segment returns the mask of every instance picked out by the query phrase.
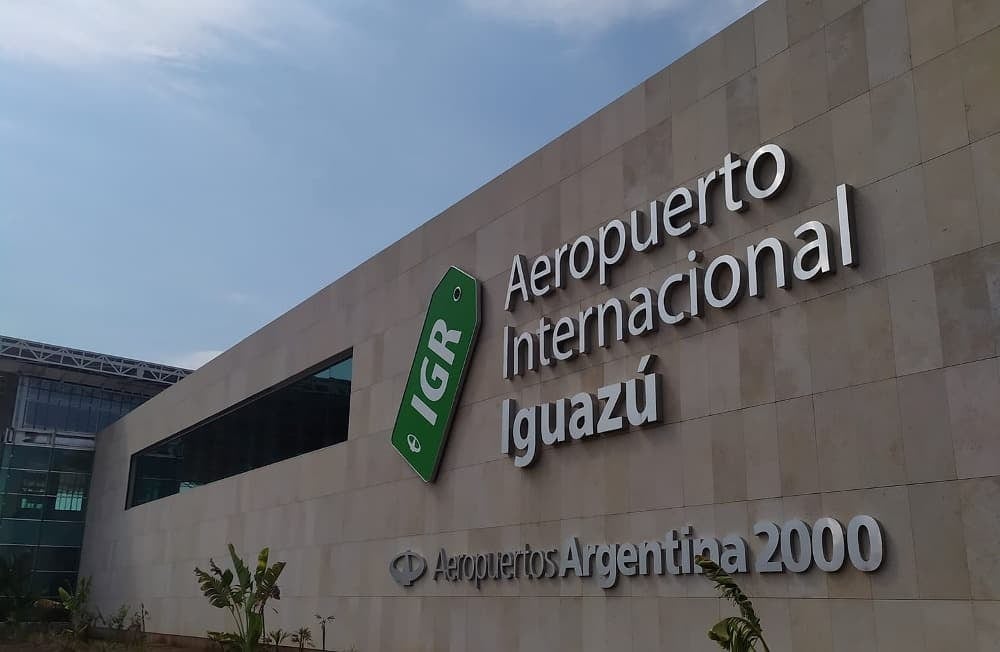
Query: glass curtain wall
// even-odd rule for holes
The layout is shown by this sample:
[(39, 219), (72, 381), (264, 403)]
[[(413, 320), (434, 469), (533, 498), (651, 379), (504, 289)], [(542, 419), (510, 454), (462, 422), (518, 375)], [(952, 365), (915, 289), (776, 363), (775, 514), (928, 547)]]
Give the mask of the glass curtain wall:
[(0, 555), (22, 560), (32, 568), (31, 589), (44, 598), (56, 595), (58, 586), (75, 586), (94, 451), (94, 434), (146, 400), (146, 396), (26, 376), (19, 378), (12, 426), (6, 430), (0, 452)]

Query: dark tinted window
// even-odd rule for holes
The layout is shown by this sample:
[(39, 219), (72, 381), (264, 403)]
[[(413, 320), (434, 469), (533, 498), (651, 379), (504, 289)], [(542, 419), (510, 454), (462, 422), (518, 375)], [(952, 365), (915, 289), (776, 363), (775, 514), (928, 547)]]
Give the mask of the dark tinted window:
[(269, 391), (233, 409), (132, 456), (130, 474), (129, 507), (141, 504), (341, 442), (347, 439), (352, 361), (348, 357), (278, 388)]
[(40, 494), (48, 494), (48, 473), (44, 471), (21, 470), (15, 469), (2, 469), (0, 473), (0, 492), (5, 493)]
[(34, 469), (46, 471), (50, 468), (50, 459), (52, 449), (48, 446), (18, 445), (5, 445), (4, 452), (3, 467), (14, 469)]
[(38, 547), (35, 552), (35, 570), (44, 571), (52, 571), (75, 572), (78, 568), (81, 552), (79, 548), (53, 547)]
[(46, 521), (41, 523), (41, 528), (39, 542), (42, 546), (80, 546), (82, 541), (84, 524), (81, 522), (66, 522)]
[(58, 588), (64, 588), (72, 592), (76, 586), (77, 576), (77, 572), (45, 572), (37, 571), (31, 574), (30, 586), (33, 592), (39, 595), (58, 595)]
[(0, 545), (0, 557), (21, 564), (30, 569), (32, 567), (35, 551), (35, 547), (25, 546)]
[(45, 496), (12, 494), (8, 493), (3, 496), (0, 500), (0, 508), (5, 519), (41, 519), (44, 509), (51, 504), (51, 498)]
[(52, 460), (51, 469), (55, 471), (71, 471), (81, 473), (90, 473), (93, 463), (93, 450), (54, 449)]
[(147, 400), (146, 396), (41, 378), (25, 377), (27, 384), (20, 421), (15, 425), (19, 428), (90, 433), (99, 431)]
[[(32, 546), (38, 544), (40, 521), (34, 520), (17, 520), (10, 518), (4, 518), (0, 523), (0, 544), (16, 544)], [(38, 514), (33, 514), (36, 519)]]

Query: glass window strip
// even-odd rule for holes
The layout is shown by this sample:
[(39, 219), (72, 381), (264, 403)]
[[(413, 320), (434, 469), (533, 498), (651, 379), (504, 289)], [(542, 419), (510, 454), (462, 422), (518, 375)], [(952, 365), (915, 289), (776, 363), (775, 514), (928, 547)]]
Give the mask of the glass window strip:
[(193, 489), (200, 486), (345, 441), (347, 437), (350, 404), (352, 359), (350, 350), (304, 375), (268, 390), (236, 406), (133, 455), (130, 462), (127, 508)]

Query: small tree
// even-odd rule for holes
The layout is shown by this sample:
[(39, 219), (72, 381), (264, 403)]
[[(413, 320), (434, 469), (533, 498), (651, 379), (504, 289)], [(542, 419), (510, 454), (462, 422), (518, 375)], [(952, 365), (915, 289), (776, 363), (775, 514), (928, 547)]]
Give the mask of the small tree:
[(107, 628), (115, 632), (120, 635), (125, 631), (127, 622), (131, 613), (130, 608), (128, 604), (122, 604), (117, 610), (108, 616), (104, 616), (99, 609), (97, 615), (97, 621)]
[(146, 629), (146, 623), (150, 615), (145, 606), (141, 601), (138, 610), (134, 612), (130, 620), (128, 629), (135, 634), (138, 639), (140, 647), (143, 649), (145, 648)]
[(41, 599), (35, 602), (36, 607), (47, 610), (64, 610), (69, 613), (70, 627), (63, 632), (63, 636), (71, 640), (81, 641), (86, 640), (97, 617), (90, 609), (89, 600), (91, 581), (89, 577), (78, 577), (76, 591), (72, 593), (62, 587), (58, 588), (59, 601)]
[(24, 610), (28, 608), (36, 601), (37, 597), (30, 588), (31, 569), (32, 561), (30, 554), (10, 555), (0, 555), (0, 611), (6, 617), (20, 618)]
[[(280, 592), (277, 581), (285, 566), (285, 561), (268, 565), (269, 549), (265, 548), (259, 552), (256, 569), (252, 573), (230, 542), (228, 546), (233, 569), (222, 570), (210, 558), (210, 570), (206, 572), (196, 567), (194, 571), (202, 591), (213, 607), (229, 610), (236, 627), (236, 633), (215, 633), (214, 639), (223, 646), (250, 652), (255, 651), (265, 633), (264, 612), (268, 599), (280, 600)], [(233, 585), (234, 578), (239, 584)]]
[(332, 622), (334, 620), (334, 616), (323, 617), (318, 614), (313, 615), (318, 622), (321, 629), (321, 651), (326, 652), (326, 630), (327, 624)]
[(300, 627), (292, 636), (292, 641), (298, 644), (300, 652), (304, 649), (307, 644), (312, 642), (312, 637), (311, 630), (307, 627)]
[(708, 637), (719, 645), (722, 649), (734, 652), (748, 652), (755, 651), (758, 642), (763, 648), (763, 652), (770, 652), (762, 634), (762, 627), (751, 602), (733, 578), (708, 557), (699, 556), (694, 560), (702, 570), (706, 578), (714, 582), (721, 595), (739, 609), (741, 615), (724, 618), (708, 631)]
[(278, 648), (285, 640), (289, 638), (290, 633), (280, 629), (270, 631), (266, 638), (273, 646), (274, 652), (278, 652)]

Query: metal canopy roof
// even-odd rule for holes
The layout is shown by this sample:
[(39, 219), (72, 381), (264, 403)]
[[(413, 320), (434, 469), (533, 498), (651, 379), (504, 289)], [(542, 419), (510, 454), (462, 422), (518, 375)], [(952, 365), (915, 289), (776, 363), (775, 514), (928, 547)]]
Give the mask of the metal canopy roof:
[(173, 384), (193, 372), (185, 369), (165, 365), (42, 343), (0, 335), (0, 357), (8, 358), (45, 365), (60, 367), (115, 377), (139, 380), (167, 385)]

